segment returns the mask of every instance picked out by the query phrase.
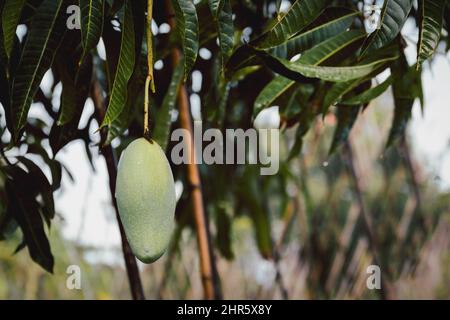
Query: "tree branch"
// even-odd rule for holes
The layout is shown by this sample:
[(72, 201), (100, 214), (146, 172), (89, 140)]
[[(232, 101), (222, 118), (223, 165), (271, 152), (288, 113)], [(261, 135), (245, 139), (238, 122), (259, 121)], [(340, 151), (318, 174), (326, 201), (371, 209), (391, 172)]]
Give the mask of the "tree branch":
[[(383, 270), (380, 259), (379, 250), (379, 245), (378, 240), (374, 231), (372, 218), (369, 213), (363, 199), (362, 190), (358, 173), (355, 167), (353, 149), (350, 141), (348, 139), (344, 146), (344, 154), (345, 160), (350, 177), (352, 181), (357, 204), (358, 204), (363, 221), (363, 225), (371, 251), (374, 263), (380, 267)], [(386, 281), (384, 275), (381, 278), (381, 290), (379, 290), (381, 299), (393, 299), (394, 297), (389, 283)]]

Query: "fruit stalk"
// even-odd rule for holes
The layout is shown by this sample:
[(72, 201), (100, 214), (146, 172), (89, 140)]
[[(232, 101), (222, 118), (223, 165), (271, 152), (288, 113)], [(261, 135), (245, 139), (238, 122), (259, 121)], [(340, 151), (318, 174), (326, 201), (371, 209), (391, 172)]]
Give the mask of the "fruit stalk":
[(146, 80), (145, 85), (144, 112), (144, 137), (149, 137), (149, 89), (151, 88), (152, 92), (155, 93), (155, 88), (153, 74), (153, 42), (151, 28), (151, 24), (153, 12), (153, 0), (148, 0), (147, 15), (146, 33), (147, 51), (147, 68), (148, 68)]

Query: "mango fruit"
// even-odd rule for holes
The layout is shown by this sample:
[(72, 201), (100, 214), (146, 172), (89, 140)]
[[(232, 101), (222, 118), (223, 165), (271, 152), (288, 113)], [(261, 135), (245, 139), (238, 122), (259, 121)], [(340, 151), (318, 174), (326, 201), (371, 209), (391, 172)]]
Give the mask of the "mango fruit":
[(174, 179), (169, 163), (163, 150), (155, 141), (150, 141), (144, 138), (140, 138), (130, 143), (122, 153), (118, 166), (115, 195), (121, 220), (132, 251), (139, 260), (145, 263), (152, 263), (161, 257), (168, 246), (174, 226), (174, 217), (176, 202)]

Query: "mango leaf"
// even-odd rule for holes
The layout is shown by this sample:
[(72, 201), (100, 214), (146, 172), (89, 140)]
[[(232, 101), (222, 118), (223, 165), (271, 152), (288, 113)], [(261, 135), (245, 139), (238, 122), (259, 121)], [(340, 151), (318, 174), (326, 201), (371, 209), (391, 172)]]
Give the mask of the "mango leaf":
[[(324, 95), (322, 110), (324, 114), (332, 104), (333, 105), (341, 101), (341, 100), (346, 94), (350, 92), (363, 82), (374, 77), (381, 72), (386, 69), (390, 64), (388, 63), (375, 70), (370, 74), (366, 77), (345, 82), (334, 83)], [(390, 45), (377, 50), (370, 55), (363, 57), (358, 63), (358, 65), (370, 63), (380, 60), (392, 57), (398, 57), (399, 47), (396, 41)]]
[(317, 18), (331, 1), (325, 0), (296, 0), (291, 6), (287, 13), (268, 31), (251, 43), (254, 47), (261, 49), (265, 49), (274, 47), (283, 43), (307, 26)]
[(220, 0), (208, 0), (208, 4), (211, 12), (214, 17), (217, 17), (220, 9), (223, 5), (224, 1)]
[(39, 210), (39, 206), (33, 196), (27, 191), (30, 180), (28, 174), (18, 166), (8, 168), (8, 174), (13, 177), (14, 181), (8, 180), (6, 186), (10, 201), (10, 205), (8, 209), (10, 213), (18, 223), (22, 231), (24, 239), (29, 251), (31, 258), (48, 272), (53, 273), (54, 260), (47, 237), (44, 230), (44, 225)]
[(264, 202), (268, 198), (264, 197), (261, 197), (261, 181), (258, 180), (257, 171), (257, 167), (246, 167), (246, 170), (239, 184), (239, 190), (243, 202), (248, 211), (253, 222), (257, 246), (263, 258), (268, 259), (272, 259), (273, 247), (273, 243), (271, 233), (271, 221), (269, 213)]
[(370, 102), (378, 97), (386, 91), (390, 86), (393, 83), (394, 79), (391, 75), (389, 78), (384, 81), (380, 84), (375, 86), (364, 92), (360, 94), (340, 102), (339, 104), (344, 105), (361, 105), (370, 103)]
[[(341, 33), (304, 52), (302, 56), (296, 61), (296, 63), (315, 66), (320, 65), (332, 57), (343, 51), (348, 47), (360, 41), (366, 37), (366, 33), (362, 30), (349, 30), (351, 31)], [(260, 93), (255, 101), (254, 110), (254, 114), (255, 116), (263, 109), (268, 107), (278, 98), (287, 92), (295, 85), (295, 81), (286, 78), (282, 76), (276, 76)]]
[(61, 163), (54, 159), (50, 158), (45, 148), (40, 145), (36, 144), (28, 145), (27, 153), (36, 155), (40, 156), (45, 163), (49, 168), (51, 172), (52, 182), (52, 191), (56, 191), (60, 187), (62, 172), (62, 167)]
[[(75, 87), (74, 78), (70, 78), (69, 74), (62, 76), (63, 90), (61, 96), (60, 111), (59, 109), (58, 119), (53, 125), (50, 131), (49, 140), (54, 156), (68, 143), (76, 139), (88, 138), (85, 140), (89, 141), (89, 132), (84, 132), (79, 130), (78, 127), (90, 88), (92, 73), (92, 59), (87, 57), (85, 64), (77, 76), (79, 78)], [(59, 73), (70, 73), (70, 69), (66, 69), (70, 66), (66, 65), (61, 67), (62, 71)], [(64, 55), (64, 51), (60, 53)], [(72, 62), (76, 63), (76, 59)]]
[[(89, 53), (83, 58), (84, 53), (71, 54), (72, 49), (69, 47), (75, 44), (69, 38), (68, 41), (64, 41), (57, 54), (57, 57), (55, 65), (62, 84), (62, 89), (60, 101), (60, 108), (57, 121), (57, 126), (63, 126), (72, 121), (83, 108), (86, 100), (89, 94), (92, 72), (92, 55)], [(78, 68), (78, 64), (80, 58), (85, 60), (82, 67)]]
[(418, 45), (417, 68), (419, 68), (423, 62), (431, 57), (434, 53), (438, 45), (441, 35), (443, 25), (444, 9), (445, 11), (446, 0), (419, 0), (420, 11), (420, 21), (419, 28), (420, 28)]
[(2, 17), (2, 23), (4, 42), (4, 47), (8, 60), (11, 55), (11, 52), (13, 47), (13, 43), (15, 38), (17, 26), (24, 6), (26, 1), (24, 0), (6, 0), (1, 17)]
[[(144, 85), (147, 74), (147, 47), (143, 44), (145, 30), (147, 26), (145, 12), (146, 4), (144, 0), (134, 0), (132, 4), (133, 17), (135, 34), (135, 51), (136, 61), (133, 73), (128, 84), (128, 92), (132, 92), (135, 94), (129, 95), (128, 93), (126, 103), (120, 115), (113, 121), (109, 127), (106, 139), (103, 145), (109, 145), (114, 139), (122, 134), (130, 125), (136, 113), (136, 110), (142, 110), (142, 106), (144, 105)], [(96, 72), (98, 78), (107, 78), (101, 67), (97, 65)], [(102, 87), (106, 90), (106, 86)]]
[(195, 6), (191, 0), (172, 0), (176, 18), (176, 30), (183, 44), (184, 60), (184, 80), (185, 82), (190, 72), (196, 61), (199, 48), (199, 30), (197, 14)]
[[(269, 49), (269, 53), (279, 58), (291, 59), (293, 56), (311, 48), (320, 43), (347, 30), (350, 26), (359, 12), (348, 10), (338, 10), (336, 14), (331, 15), (330, 20), (326, 19), (321, 19), (322, 23), (309, 30), (303, 32), (284, 43), (273, 48)], [(331, 14), (326, 14), (327, 18)]]
[(6, 119), (7, 123), (11, 121), (9, 121), (10, 111), (10, 88), (7, 76), (7, 71), (6, 69), (0, 61), (0, 86), (3, 90), (0, 90), (0, 104), (2, 105), (5, 112)]
[(300, 63), (312, 65), (319, 65), (323, 63), (328, 59), (332, 57), (341, 51), (355, 43), (359, 42), (366, 37), (366, 32), (363, 30), (349, 30), (351, 31), (341, 33), (323, 42), (309, 50), (305, 51), (298, 61)]
[(423, 94), (422, 90), (420, 72), (409, 67), (404, 53), (399, 60), (395, 63), (391, 69), (392, 74), (396, 79), (393, 84), (394, 108), (394, 117), (392, 126), (388, 138), (387, 147), (391, 146), (405, 131), (406, 127), (411, 115), (413, 105), (416, 98), (421, 98)]
[(135, 48), (134, 25), (132, 7), (130, 0), (126, 0), (121, 27), (121, 32), (122, 30), (119, 58), (108, 107), (101, 127), (110, 126), (114, 120), (118, 117), (123, 110), (127, 100), (127, 86), (133, 72), (135, 64)]
[(267, 84), (259, 94), (255, 101), (254, 105), (254, 109), (253, 116), (256, 117), (262, 110), (271, 106), (274, 101), (287, 92), (295, 86), (296, 82), (282, 76), (277, 75), (274, 79)]
[(32, 100), (47, 69), (51, 66), (56, 50), (60, 43), (63, 34), (66, 29), (65, 24), (66, 17), (62, 14), (63, 4), (63, 0), (44, 0), (37, 10), (32, 22), (31, 27), (24, 46), (23, 51), (12, 86), (12, 96), (11, 117), (14, 141), (17, 142), (20, 137), (20, 132), (24, 126)]
[(86, 55), (89, 51), (96, 47), (102, 34), (103, 26), (105, 0), (80, 0), (81, 30), (81, 35), (83, 50), (82, 60)]
[(337, 112), (337, 125), (334, 134), (331, 147), (330, 148), (329, 155), (332, 155), (343, 142), (346, 141), (355, 122), (358, 116), (361, 107), (359, 104), (358, 106), (344, 107), (339, 107), (338, 105)]
[(34, 189), (41, 195), (43, 203), (42, 210), (44, 218), (48, 226), (50, 226), (50, 221), (54, 218), (55, 214), (55, 207), (54, 203), (52, 186), (48, 180), (45, 175), (37, 165), (32, 161), (25, 157), (21, 156), (17, 159), (23, 164), (24, 164), (28, 171), (32, 185), (28, 185), (28, 189)]
[(400, 32), (408, 16), (413, 4), (413, 0), (385, 0), (380, 17), (381, 21), (381, 25), (380, 28), (373, 32), (367, 40), (362, 49), (361, 56), (371, 53), (375, 50), (383, 47), (395, 39)]
[(226, 109), (228, 102), (231, 88), (231, 84), (242, 80), (255, 71), (254, 67), (245, 68), (234, 74), (234, 75), (230, 82), (222, 77), (219, 57), (215, 59), (215, 62), (211, 74), (210, 87), (206, 90), (207, 94), (205, 95), (203, 104), (204, 106), (203, 118), (205, 119), (214, 126), (218, 128), (222, 128), (226, 115)]
[(172, 111), (174, 110), (183, 74), (183, 64), (179, 63), (175, 68), (172, 77), (171, 82), (165, 96), (161, 107), (156, 117), (156, 122), (154, 130), (153, 137), (155, 140), (161, 147), (164, 151), (166, 149), (171, 125), (171, 119)]
[(309, 130), (314, 119), (315, 119), (316, 111), (314, 107), (314, 103), (305, 102), (303, 98), (300, 94), (297, 94), (295, 98), (300, 107), (300, 112), (298, 117), (300, 121), (299, 121), (297, 130), (295, 136), (295, 142), (289, 153), (288, 161), (292, 160), (300, 154), (302, 150), (303, 144), (303, 139), (306, 134)]
[(310, 79), (319, 79), (332, 82), (343, 82), (361, 78), (366, 76), (383, 65), (384, 65), (398, 58), (396, 57), (389, 57), (366, 64), (360, 64), (353, 66), (334, 67), (328, 66), (318, 66), (300, 63), (299, 61), (292, 62), (284, 59), (278, 59), (258, 51), (258, 55), (265, 61), (266, 65), (274, 71), (294, 80), (298, 80), (301, 82)]
[(234, 42), (234, 31), (232, 15), (232, 11), (231, 7), (230, 0), (221, 0), (222, 4), (219, 10), (216, 23), (218, 33), (219, 43), (221, 55), (221, 59), (222, 71), (225, 67), (225, 65), (232, 53)]

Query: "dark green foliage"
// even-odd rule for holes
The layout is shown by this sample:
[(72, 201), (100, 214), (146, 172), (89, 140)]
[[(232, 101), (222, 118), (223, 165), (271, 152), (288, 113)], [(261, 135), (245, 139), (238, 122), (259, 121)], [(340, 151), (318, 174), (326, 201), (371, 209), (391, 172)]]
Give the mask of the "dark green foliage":
[[(404, 43), (400, 31), (407, 18), (415, 19), (421, 32), (418, 48), (419, 65), (432, 56), (440, 40), (449, 43), (449, 8), (441, 1), (419, 1), (421, 11), (412, 10), (413, 0), (386, 0), (381, 17), (381, 28), (370, 35), (366, 34), (362, 26), (362, 13), (357, 9), (360, 1), (304, 0), (292, 1), (289, 12), (280, 12), (280, 1), (211, 1), (173, 0), (174, 12), (166, 12), (163, 0), (155, 2), (154, 19), (159, 27), (175, 14), (177, 27), (168, 34), (162, 33), (155, 35), (155, 57), (163, 63), (162, 69), (155, 71), (156, 92), (150, 98), (151, 130), (160, 144), (170, 152), (170, 131), (180, 126), (177, 121), (172, 122), (172, 113), (177, 107), (176, 95), (183, 81), (188, 93), (199, 94), (202, 105), (203, 128), (251, 128), (256, 116), (266, 108), (279, 104), (282, 129), (295, 128), (296, 134), (282, 161), (279, 177), (260, 177), (258, 167), (226, 166), (201, 166), (202, 180), (208, 186), (203, 193), (211, 222), (217, 225), (214, 241), (222, 256), (233, 259), (233, 221), (236, 216), (247, 214), (254, 226), (256, 243), (262, 256), (268, 259), (273, 258), (272, 217), (280, 215), (289, 199), (284, 186), (277, 179), (291, 180), (289, 165), (301, 157), (303, 140), (316, 120), (327, 116), (332, 110), (337, 116), (337, 126), (331, 146), (332, 153), (345, 142), (363, 106), (392, 87), (395, 103), (395, 114), (388, 145), (404, 134), (415, 98), (422, 99), (421, 71), (407, 64), (404, 54)], [(26, 1), (33, 4), (22, 6), (23, 1), (6, 0), (7, 11), (2, 1), (0, 14), (8, 15), (0, 27), (0, 101), (8, 129), (0, 127), (0, 239), (8, 238), (17, 225), (22, 230), (24, 242), (33, 259), (48, 271), (52, 270), (53, 260), (45, 231), (54, 215), (53, 193), (60, 185), (62, 167), (54, 156), (73, 140), (82, 139), (90, 159), (90, 126), (94, 118), (101, 119), (103, 130), (107, 130), (106, 145), (116, 139), (120, 142), (117, 152), (122, 150), (129, 141), (142, 135), (142, 113), (143, 85), (146, 73), (146, 45), (144, 40), (146, 0), (81, 1), (81, 30), (67, 30), (65, 23), (67, 18), (66, 7), (73, 1), (62, 0)], [(310, 238), (311, 246), (307, 249), (322, 255), (330, 254), (336, 248), (328, 248), (322, 252), (316, 244), (325, 241), (321, 228), (327, 228), (324, 215), (315, 215), (308, 200), (308, 218), (315, 226)], [(62, 82), (62, 93), (59, 108), (38, 87), (48, 69), (56, 81), (51, 89), (53, 94), (57, 83)], [(106, 104), (98, 106), (83, 129), (79, 125), (87, 100), (95, 95), (94, 88), (99, 90)], [(27, 115), (32, 102), (41, 102), (52, 121), (49, 125)], [(27, 154), (39, 155), (52, 174), (51, 184), (37, 165), (27, 158)], [(202, 74), (202, 86), (195, 93), (190, 81), (193, 69)], [(183, 50), (182, 66), (173, 66), (170, 54), (176, 47)], [(373, 80), (386, 69), (391, 69), (391, 78), (378, 85)], [(12, 30), (19, 24), (28, 26), (24, 39), (17, 38)], [(183, 166), (174, 168), (175, 179), (187, 185)], [(106, 61), (101, 59), (96, 49), (100, 36), (105, 43)], [(8, 150), (25, 145), (19, 157), (9, 155)], [(190, 215), (192, 207), (177, 208), (177, 215)], [(178, 229), (192, 226), (190, 219), (179, 217), (184, 223)], [(297, 187), (304, 193), (308, 191), (305, 183), (296, 181)], [(186, 186), (182, 199), (190, 198), (190, 189)], [(208, 50), (211, 57), (202, 57), (202, 50)], [(48, 141), (52, 155), (44, 146)], [(268, 11), (272, 4), (277, 12)], [(275, 204), (268, 200), (274, 194)]]

